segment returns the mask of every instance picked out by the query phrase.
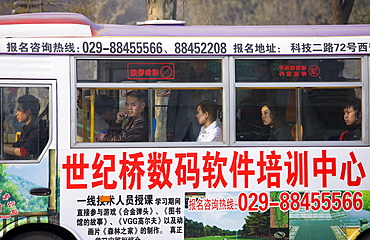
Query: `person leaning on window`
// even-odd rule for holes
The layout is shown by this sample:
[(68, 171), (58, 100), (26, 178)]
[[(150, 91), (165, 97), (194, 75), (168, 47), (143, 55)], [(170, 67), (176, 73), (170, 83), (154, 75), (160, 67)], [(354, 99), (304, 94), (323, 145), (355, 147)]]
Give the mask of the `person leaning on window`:
[(344, 107), (343, 112), (344, 116), (343, 117), (345, 122), (347, 126), (347, 129), (343, 132), (341, 133), (340, 138), (341, 141), (346, 140), (361, 140), (361, 123), (362, 119), (361, 106), (361, 100), (357, 98), (353, 98), (348, 101), (348, 104)]
[[(137, 91), (131, 91), (126, 95), (126, 99), (125, 106), (123, 110), (117, 113), (116, 119), (110, 123), (110, 126), (108, 130), (108, 134), (104, 133), (98, 133), (96, 136), (96, 140), (100, 142), (148, 142), (149, 140), (148, 116), (145, 110), (146, 105), (144, 93)], [(122, 127), (122, 122), (126, 119), (129, 121)]]
[(20, 160), (37, 159), (44, 148), (48, 140), (48, 129), (45, 125), (45, 121), (41, 120), (38, 115), (40, 109), (40, 105), (39, 101), (35, 96), (26, 94), (18, 98), (18, 102), (16, 114), (16, 117), (19, 122), (26, 124), (22, 127), (22, 131), (17, 142), (15, 142), (12, 146), (4, 145), (5, 159)]
[(284, 112), (282, 107), (278, 105), (275, 101), (271, 100), (272, 101), (267, 102), (262, 105), (261, 112), (261, 118), (264, 125), (267, 126), (268, 136), (266, 140), (269, 141), (289, 141), (293, 140), (293, 138), (291, 134), (291, 130), (289, 126), (286, 122), (286, 120)]

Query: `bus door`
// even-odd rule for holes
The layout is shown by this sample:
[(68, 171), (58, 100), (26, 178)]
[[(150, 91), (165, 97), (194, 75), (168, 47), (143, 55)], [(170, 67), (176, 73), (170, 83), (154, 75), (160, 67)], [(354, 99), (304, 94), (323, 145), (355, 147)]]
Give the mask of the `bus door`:
[[(18, 225), (35, 222), (51, 222), (51, 215), (56, 215), (55, 186), (55, 151), (49, 149), (51, 144), (50, 103), (52, 86), (50, 83), (46, 84), (39, 84), (45, 80), (34, 81), (35, 84), (9, 84), (11, 81), (6, 81), (7, 84), (0, 84), (0, 92), (1, 102), (0, 106), (1, 120), (0, 128), (1, 132), (0, 183), (0, 229), (2, 229), (0, 236), (3, 236), (11, 228)], [(51, 194), (54, 199), (49, 199)]]

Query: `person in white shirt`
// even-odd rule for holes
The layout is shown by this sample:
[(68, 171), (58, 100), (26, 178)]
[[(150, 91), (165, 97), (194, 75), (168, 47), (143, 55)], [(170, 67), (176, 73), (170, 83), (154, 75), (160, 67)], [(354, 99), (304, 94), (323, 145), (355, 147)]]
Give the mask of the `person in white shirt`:
[(199, 124), (203, 124), (203, 125), (200, 130), (197, 140), (197, 142), (205, 142), (222, 141), (222, 130), (219, 126), (216, 118), (217, 116), (217, 112), (219, 109), (219, 105), (215, 102), (211, 100), (205, 100), (198, 104), (197, 109), (197, 114), (196, 116), (199, 123)]

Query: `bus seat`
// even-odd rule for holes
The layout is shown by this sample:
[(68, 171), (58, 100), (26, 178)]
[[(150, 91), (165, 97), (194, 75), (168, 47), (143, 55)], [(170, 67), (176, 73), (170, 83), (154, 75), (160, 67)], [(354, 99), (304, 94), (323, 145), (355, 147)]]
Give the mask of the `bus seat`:
[(152, 135), (153, 141), (154, 141), (156, 129), (157, 121), (156, 123), (156, 118), (152, 118)]

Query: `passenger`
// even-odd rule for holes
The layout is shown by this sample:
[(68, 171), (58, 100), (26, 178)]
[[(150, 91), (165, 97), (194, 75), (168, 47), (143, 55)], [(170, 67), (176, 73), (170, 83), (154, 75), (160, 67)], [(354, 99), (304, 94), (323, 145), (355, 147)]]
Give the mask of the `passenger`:
[(80, 90), (82, 89), (78, 90), (77, 103), (78, 110), (79, 109), (83, 109), (83, 103), (82, 90)]
[(341, 141), (346, 140), (361, 140), (361, 123), (362, 119), (361, 106), (361, 100), (357, 98), (352, 98), (354, 99), (350, 99), (347, 105), (343, 110), (344, 116), (344, 120), (347, 126), (347, 129), (340, 135), (340, 139)]
[[(105, 95), (100, 95), (95, 99), (94, 103), (95, 107), (94, 120), (94, 136), (99, 133), (103, 132), (107, 133), (109, 128), (109, 124), (113, 117), (115, 113), (115, 103), (113, 98), (109, 96)], [(87, 128), (86, 135), (88, 138), (90, 135), (90, 122), (89, 113), (84, 116), (78, 118), (77, 131), (77, 142), (83, 142), (84, 128)], [(86, 118), (85, 127), (83, 124)]]
[(293, 138), (291, 134), (291, 130), (289, 126), (286, 122), (286, 119), (282, 109), (278, 104), (273, 101), (264, 104), (263, 105), (261, 109), (261, 116), (263, 124), (268, 127), (268, 136), (266, 140), (269, 141), (289, 141), (293, 140)]
[(48, 133), (48, 128), (44, 121), (39, 118), (38, 115), (40, 108), (40, 104), (38, 99), (32, 95), (27, 95), (27, 94), (18, 98), (18, 102), (16, 114), (16, 119), (21, 123), (26, 124), (22, 127), (22, 131), (17, 142), (15, 142), (12, 146), (4, 145), (5, 158), (15, 160), (37, 159), (46, 145), (49, 136)]
[[(236, 139), (239, 141), (255, 141), (262, 140), (266, 138), (263, 125), (261, 122), (260, 112), (261, 106), (267, 99), (276, 98), (274, 95), (277, 90), (273, 89), (265, 89), (253, 88), (245, 91), (245, 94), (241, 97), (237, 104), (238, 111), (237, 130), (237, 134)], [(243, 82), (247, 81), (254, 82), (280, 82), (281, 80), (277, 72), (273, 70), (273, 60), (251, 60), (247, 66), (249, 65), (248, 70), (252, 72), (248, 73), (254, 75), (245, 81), (244, 72), (239, 70), (237, 73), (237, 82)], [(244, 92), (241, 88), (239, 92)]]
[(222, 129), (218, 126), (217, 119), (217, 113), (219, 106), (217, 103), (211, 100), (203, 100), (197, 107), (197, 114), (196, 116), (198, 120), (199, 124), (203, 124), (199, 133), (197, 140), (197, 142), (209, 142), (222, 141)]
[[(208, 90), (200, 89), (198, 90), (172, 90), (169, 99), (167, 113), (167, 128), (166, 137), (168, 142), (196, 141), (199, 132), (201, 127), (196, 118), (196, 110), (197, 104), (203, 100), (208, 99), (214, 100), (218, 103), (221, 103), (221, 92), (217, 90)], [(180, 74), (179, 82), (215, 82), (220, 81), (219, 76), (210, 70), (206, 69), (207, 61), (191, 61), (190, 66), (186, 73)]]
[[(144, 93), (137, 91), (131, 91), (126, 95), (126, 99), (125, 106), (123, 110), (117, 113), (116, 119), (112, 121), (108, 130), (108, 134), (104, 133), (98, 133), (96, 136), (96, 140), (100, 142), (145, 142), (149, 141), (148, 115), (145, 110), (146, 105)], [(122, 122), (126, 119), (129, 121), (122, 127)]]
[[(304, 88), (302, 96), (302, 121), (304, 132), (303, 139), (311, 141), (326, 140), (339, 140), (341, 132), (346, 127), (342, 119), (342, 115), (343, 105), (347, 104), (344, 101), (355, 97), (355, 90), (351, 88), (328, 89), (320, 88), (316, 89)], [(349, 81), (341, 75), (344, 68), (344, 63), (334, 59), (321, 60), (319, 64), (320, 71), (319, 80), (323, 82), (331, 82), (336, 81), (340, 82)]]

